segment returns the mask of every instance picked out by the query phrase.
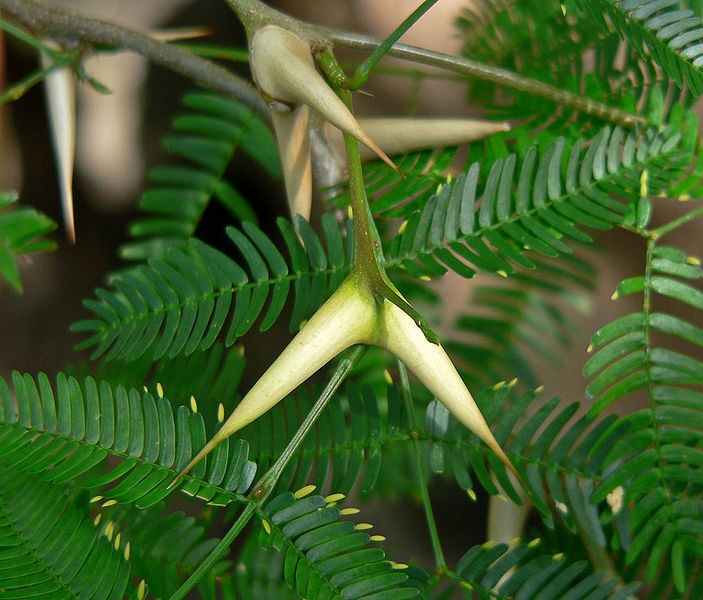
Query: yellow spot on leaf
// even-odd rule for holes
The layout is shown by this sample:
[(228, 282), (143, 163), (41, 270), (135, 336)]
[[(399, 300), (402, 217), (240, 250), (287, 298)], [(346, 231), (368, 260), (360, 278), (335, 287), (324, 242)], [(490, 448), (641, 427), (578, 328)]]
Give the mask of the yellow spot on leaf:
[(217, 416), (218, 422), (222, 423), (224, 420), (225, 414), (224, 405), (221, 403), (219, 403)]
[(470, 499), (475, 502), (477, 500), (477, 496), (476, 492), (472, 489), (466, 489), (467, 493)]
[(398, 235), (402, 234), (405, 230), (407, 226), (408, 222), (409, 221), (403, 221), (398, 230)]
[(649, 195), (648, 190), (648, 183), (647, 185), (648, 177), (648, 170), (644, 169), (641, 175), (640, 180), (640, 197), (646, 197)]
[(360, 509), (352, 507), (348, 507), (350, 508), (345, 508), (340, 511), (341, 515), (344, 516), (348, 516), (360, 513)]
[(301, 488), (294, 493), (294, 496), (298, 499), (304, 498), (309, 495), (316, 490), (316, 485), (310, 484)]
[(325, 497), (325, 502), (330, 503), (334, 503), (338, 502), (342, 500), (346, 497), (345, 494), (339, 493), (334, 493)]
[(540, 538), (536, 538), (532, 540), (526, 545), (530, 548), (534, 548), (535, 547), (541, 543), (541, 539)]
[(701, 260), (697, 257), (692, 256), (688, 256), (686, 259), (686, 263), (695, 266), (700, 266), (701, 262)]
[(160, 399), (164, 398), (164, 390), (162, 385), (159, 381), (157, 384), (157, 395)]
[(129, 561), (131, 553), (131, 542), (127, 542), (127, 543), (124, 550), (124, 554), (125, 560)]
[(271, 534), (271, 527), (268, 521), (264, 520), (262, 520), (262, 525), (267, 534)]
[(385, 536), (376, 534), (369, 537), (370, 541), (377, 542), (382, 542), (386, 540), (386, 538)]
[(115, 536), (114, 545), (115, 550), (119, 550), (121, 543), (121, 532)]
[(137, 592), (137, 596), (138, 600), (142, 600), (145, 598), (146, 590), (146, 583), (144, 579), (142, 579), (139, 584), (138, 587)]
[(369, 523), (365, 523), (363, 522), (355, 525), (355, 529), (358, 531), (368, 530), (373, 528), (373, 524)]
[(95, 495), (97, 496), (92, 497), (90, 501), (90, 503), (95, 503), (100, 501), (103, 500), (104, 497), (100, 495)]
[(117, 500), (113, 499), (111, 499), (106, 501), (105, 501), (102, 506), (104, 508), (106, 508), (117, 504), (118, 503)]
[(195, 413), (199, 412), (198, 411), (198, 407), (197, 402), (195, 398), (195, 396), (191, 395), (190, 400), (190, 404), (191, 410)]
[(506, 385), (505, 381), (502, 381), (498, 382), (492, 386), (493, 391), (497, 391), (499, 390)]

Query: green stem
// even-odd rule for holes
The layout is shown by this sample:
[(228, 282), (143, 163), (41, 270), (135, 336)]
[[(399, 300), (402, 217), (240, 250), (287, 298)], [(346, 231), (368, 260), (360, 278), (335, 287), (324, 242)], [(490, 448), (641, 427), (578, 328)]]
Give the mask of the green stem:
[(286, 466), (300, 446), (331, 398), (344, 380), (361, 359), (367, 350), (366, 346), (357, 345), (352, 347), (345, 352), (325, 388), (276, 462), (259, 481), (255, 487), (253, 493), (264, 499), (270, 494)]
[(367, 82), (372, 71), (380, 60), (403, 35), (416, 23), (423, 17), (426, 12), (436, 4), (438, 0), (426, 0), (422, 4), (393, 31), (390, 36), (379, 45), (365, 61), (358, 66), (355, 72), (349, 81), (349, 88), (353, 90), (359, 89)]
[(678, 218), (658, 228), (653, 230), (649, 233), (649, 237), (653, 240), (657, 240), (663, 236), (697, 218), (703, 215), (703, 207), (697, 209)]
[[(447, 568), (435, 520), (429, 495), (427, 480), (425, 476), (424, 461), (420, 441), (417, 436), (413, 435), (412, 440), (417, 472), (418, 485), (431, 542), (437, 572), (444, 572)], [(409, 424), (413, 432), (417, 431), (417, 426), (407, 370), (403, 362), (397, 361), (400, 375), (400, 387), (401, 395), (407, 409)]]
[[(396, 44), (386, 52), (390, 55), (417, 63), (439, 68), (493, 83), (497, 85), (544, 98), (553, 102), (605, 120), (622, 124), (630, 127), (646, 123), (646, 119), (642, 117), (531, 78), (525, 77), (504, 69), (465, 58), (404, 44)], [(314, 31), (330, 40), (337, 46), (352, 49), (372, 51), (382, 44), (382, 40), (371, 36), (314, 26)]]
[(344, 380), (366, 352), (366, 347), (357, 345), (347, 350), (341, 359), (328, 383), (288, 444), (276, 461), (254, 486), (246, 500), (247, 504), (242, 512), (235, 522), (219, 543), (181, 586), (171, 598), (171, 600), (182, 600), (186, 595), (229, 549), (232, 543), (255, 513), (259, 506), (263, 504), (272, 492), (282, 473), (300, 446), (331, 398)]
[[(382, 280), (384, 272), (384, 258), (380, 236), (374, 222), (366, 193), (357, 139), (344, 132), (344, 140), (347, 159), (349, 190), (353, 218), (354, 236), (354, 268), (368, 276), (373, 276)], [(339, 94), (351, 109), (351, 92), (342, 89)]]
[(0, 29), (1, 29), (10, 35), (39, 51), (44, 52), (56, 60), (62, 59), (63, 54), (54, 48), (44, 43), (29, 33), (20, 28), (15, 26), (4, 19), (0, 18)]
[(258, 502), (249, 502), (230, 529), (205, 559), (171, 597), (170, 600), (183, 600), (186, 596), (228, 550), (230, 546), (254, 514), (258, 506)]
[[(387, 299), (408, 314), (418, 326), (429, 341), (438, 344), (439, 339), (422, 315), (403, 298), (387, 276), (385, 269), (385, 261), (381, 239), (375, 224), (366, 193), (357, 139), (343, 132), (347, 161), (349, 191), (353, 218), (354, 238), (354, 258), (352, 272), (357, 278), (379, 302)], [(342, 100), (353, 114), (352, 96), (341, 68), (330, 52), (324, 51), (317, 55), (318, 63)]]
[(7, 88), (0, 95), (0, 106), (6, 103), (15, 101), (22, 97), (30, 89), (44, 80), (48, 74), (55, 70), (65, 66), (75, 64), (79, 58), (78, 50), (65, 55), (61, 55), (48, 67), (36, 70)]

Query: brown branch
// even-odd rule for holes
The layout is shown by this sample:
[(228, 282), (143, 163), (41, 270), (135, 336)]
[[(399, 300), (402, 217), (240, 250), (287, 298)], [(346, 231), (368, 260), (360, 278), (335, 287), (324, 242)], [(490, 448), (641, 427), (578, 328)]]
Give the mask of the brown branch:
[(47, 5), (36, 0), (0, 0), (0, 15), (12, 18), (36, 35), (56, 39), (71, 40), (94, 46), (104, 46), (133, 51), (147, 58), (152, 62), (170, 69), (209, 89), (237, 99), (252, 109), (268, 122), (270, 118), (268, 110), (259, 93), (253, 84), (216, 63), (193, 54), (183, 48), (158, 41), (146, 35), (118, 25), (80, 15), (74, 12)]

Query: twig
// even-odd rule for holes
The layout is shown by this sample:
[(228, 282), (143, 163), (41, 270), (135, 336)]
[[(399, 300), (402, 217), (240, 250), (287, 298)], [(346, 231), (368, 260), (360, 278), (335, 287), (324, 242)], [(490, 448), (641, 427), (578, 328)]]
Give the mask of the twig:
[(91, 46), (104, 46), (133, 51), (147, 58), (154, 63), (168, 68), (212, 90), (232, 97), (244, 103), (268, 122), (270, 118), (269, 112), (254, 85), (237, 75), (211, 61), (198, 56), (182, 48), (155, 40), (149, 36), (118, 25), (80, 15), (71, 11), (47, 5), (36, 0), (0, 0), (0, 10), (3, 17), (11, 17), (35, 34), (56, 39), (75, 40)]
[[(405, 44), (396, 44), (388, 50), (388, 55), (411, 61), (415, 63), (439, 68), (493, 83), (497, 85), (545, 98), (561, 105), (573, 108), (587, 114), (631, 127), (637, 124), (643, 124), (647, 121), (642, 117), (531, 78), (525, 77), (501, 68), (468, 59)], [(312, 27), (319, 35), (327, 38), (337, 46), (356, 50), (375, 51), (383, 41), (371, 36), (321, 27)]]

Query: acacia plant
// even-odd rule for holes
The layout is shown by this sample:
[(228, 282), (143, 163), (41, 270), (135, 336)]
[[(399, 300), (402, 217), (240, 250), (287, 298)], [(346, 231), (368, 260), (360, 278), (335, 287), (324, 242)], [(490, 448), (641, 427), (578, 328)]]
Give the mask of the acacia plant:
[[(694, 103), (703, 91), (703, 31), (699, 3), (670, 0), (481, 0), (456, 17), (465, 42), (459, 57), (397, 42), (438, 0), (425, 0), (384, 40), (295, 20), (255, 0), (226, 0), (246, 29), (253, 84), (222, 65), (237, 49), (169, 42), (29, 0), (0, 0), (0, 28), (45, 56), (39, 68), (3, 91), (2, 101), (18, 100), (31, 85), (47, 80), (57, 163), (70, 182), (73, 84), (101, 86), (83, 68), (83, 58), (95, 52), (133, 50), (196, 81), (164, 142), (174, 160), (153, 170), (121, 252), (123, 263), (85, 303), (86, 318), (73, 325), (78, 347), (92, 354), (55, 375), (16, 372), (0, 383), (0, 598), (184, 598), (192, 589), (205, 598), (703, 598), (703, 453), (702, 266), (674, 233), (703, 214), (697, 203), (703, 160)], [(594, 233), (611, 228), (640, 243), (641, 271), (619, 283), (612, 299), (633, 296), (639, 306), (593, 331), (583, 379), (564, 390), (542, 390), (535, 358), (555, 356), (573, 337), (572, 317), (597, 281)], [(392, 72), (428, 88), (440, 77), (459, 81), (486, 121), (428, 121), (413, 115), (392, 122), (356, 117), (351, 93), (384, 73), (387, 54), (407, 61)], [(456, 564), (446, 560), (431, 487), (442, 476), (475, 497), (476, 490), (529, 507), (534, 517), (517, 538), (470, 547)], [(51, 248), (52, 221), (29, 208), (11, 209), (16, 193), (0, 197), (0, 269), (8, 283), (21, 291), (16, 255)], [(345, 496), (419, 499), (426, 523), (403, 524), (435, 557), (428, 565), (373, 531)], [(272, 230), (258, 226), (255, 196), (244, 198), (225, 171), (245, 153), (285, 187), (293, 215), (279, 215)], [(240, 338), (256, 344), (280, 320), (290, 328), (292, 341), (251, 389), (240, 389), (246, 354)], [(443, 323), (442, 300), (430, 283), (450, 271), (476, 280), (463, 317)], [(194, 234), (212, 202), (226, 209), (228, 247), (215, 247)], [(636, 396), (641, 408), (620, 412), (621, 401)], [(362, 165), (359, 142), (376, 154)], [(312, 202), (319, 203), (320, 218), (309, 221)], [(61, 190), (70, 217), (70, 184)]]

